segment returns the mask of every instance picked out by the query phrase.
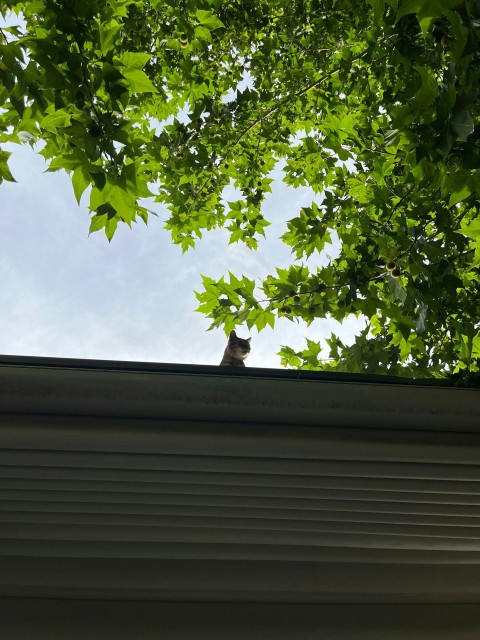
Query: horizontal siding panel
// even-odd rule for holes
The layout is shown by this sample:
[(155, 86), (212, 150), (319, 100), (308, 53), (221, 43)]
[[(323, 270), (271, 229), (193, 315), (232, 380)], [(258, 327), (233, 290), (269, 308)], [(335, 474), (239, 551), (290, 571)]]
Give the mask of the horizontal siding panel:
[(480, 465), (460, 465), (406, 463), (360, 462), (347, 460), (327, 461), (317, 461), (294, 459), (287, 460), (251, 458), (200, 456), (99, 453), (62, 451), (8, 450), (3, 448), (0, 452), (0, 465), (54, 467), (105, 468), (143, 470), (201, 472), (225, 472), (290, 475), (362, 477), (369, 478), (394, 478), (467, 481), (472, 480), (478, 482), (480, 478)]
[(306, 510), (281, 510), (271, 509), (266, 513), (264, 509), (247, 508), (227, 509), (216, 507), (174, 506), (99, 503), (86, 503), (30, 502), (6, 501), (0, 504), (0, 521), (29, 522), (36, 518), (74, 518), (79, 517), (92, 518), (132, 518), (132, 523), (154, 521), (159, 518), (170, 518), (178, 520), (189, 519), (196, 520), (209, 519), (220, 522), (231, 521), (235, 523), (241, 521), (281, 522), (287, 524), (289, 520), (298, 523), (335, 522), (350, 523), (373, 523), (393, 525), (399, 524), (456, 527), (480, 527), (480, 518), (473, 516), (462, 516), (454, 514), (442, 516), (427, 514), (380, 513), (372, 511), (336, 511), (320, 510), (316, 511)]
[(375, 521), (361, 522), (348, 521), (268, 519), (258, 518), (223, 518), (168, 516), (148, 516), (108, 514), (91, 514), (11, 512), (7, 513), (0, 512), (0, 523), (17, 524), (24, 524), (24, 531), (36, 531), (27, 525), (42, 524), (77, 525), (90, 526), (94, 532), (96, 525), (150, 527), (154, 528), (171, 527), (196, 529), (200, 528), (266, 531), (270, 532), (279, 531), (359, 533), (410, 536), (422, 536), (480, 539), (480, 521), (474, 526), (428, 524), (380, 523)]
[(465, 504), (456, 504), (452, 499), (437, 503), (372, 499), (364, 500), (338, 499), (334, 496), (323, 496), (319, 499), (248, 496), (195, 495), (145, 494), (92, 492), (25, 490), (2, 490), (2, 500), (25, 501), (63, 502), (72, 503), (76, 502), (91, 503), (126, 503), (172, 505), (213, 506), (231, 508), (247, 508), (309, 510), (370, 511), (408, 513), (426, 513), (470, 515), (480, 515), (480, 511), (477, 505)]
[(99, 525), (92, 527), (78, 525), (37, 523), (34, 527), (29, 528), (16, 523), (3, 523), (0, 532), (0, 538), (14, 538), (18, 540), (61, 540), (70, 542), (73, 547), (77, 541), (136, 542), (203, 544), (238, 544), (316, 546), (364, 548), (449, 550), (480, 551), (480, 539), (471, 534), (468, 538), (452, 535), (448, 537), (437, 536), (405, 535), (390, 533), (356, 533), (354, 525), (351, 532), (345, 533), (336, 530), (317, 532), (295, 531), (275, 531), (242, 529), (208, 528), (154, 527), (144, 528), (139, 527)]
[(149, 496), (143, 496), (134, 502), (111, 499), (110, 493), (103, 502), (94, 495), (89, 501), (64, 501), (60, 495), (58, 499), (27, 500), (2, 497), (0, 508), (26, 511), (44, 509), (50, 511), (81, 511), (100, 512), (108, 510), (118, 511), (125, 510), (131, 513), (162, 513), (188, 515), (207, 514), (218, 516), (256, 515), (260, 517), (281, 517), (322, 519), (325, 512), (348, 513), (401, 514), (426, 516), (479, 517), (478, 508), (466, 505), (440, 505), (380, 502), (344, 501), (340, 502), (316, 500), (315, 508), (294, 501), (276, 508), (268, 500), (261, 502), (244, 502), (240, 504), (215, 497), (191, 500), (185, 498), (148, 500)]
[(295, 425), (295, 429), (274, 423), (267, 426), (260, 424), (227, 422), (201, 423), (200, 429), (191, 421), (170, 421), (138, 420), (32, 416), (26, 426), (23, 416), (3, 415), (0, 427), (1, 447), (57, 451), (71, 451), (176, 455), (192, 455), (201, 456), (292, 459), (300, 458), (305, 461), (320, 460), (354, 460), (359, 461), (462, 464), (480, 464), (480, 434), (455, 434), (441, 433), (434, 436), (412, 432), (406, 440), (404, 431), (369, 429), (336, 428)]
[[(120, 565), (122, 560), (139, 560), (150, 561), (158, 559), (168, 561), (183, 560), (187, 561), (202, 560), (220, 564), (230, 562), (253, 560), (257, 562), (267, 561), (284, 566), (289, 562), (324, 562), (329, 564), (346, 563), (363, 566), (365, 576), (371, 565), (374, 572), (378, 564), (387, 563), (404, 567), (414, 565), (416, 571), (430, 565), (435, 566), (439, 576), (445, 566), (474, 568), (477, 573), (480, 569), (480, 553), (456, 548), (445, 550), (425, 549), (419, 550), (411, 549), (357, 548), (333, 546), (281, 545), (227, 544), (204, 544), (166, 543), (98, 541), (76, 541), (74, 546), (71, 541), (53, 540), (19, 540), (15, 538), (1, 539), (2, 553), (2, 569), (8, 561), (18, 559), (18, 568), (22, 567), (22, 558), (29, 557), (33, 566), (43, 558), (47, 563), (49, 558), (69, 560), (77, 558), (86, 560), (91, 559), (113, 559)], [(93, 565), (90, 579), (96, 575)], [(0, 591), (2, 582), (0, 574)], [(48, 581), (48, 575), (43, 579)]]
[(377, 478), (353, 477), (284, 475), (213, 472), (198, 472), (142, 471), (127, 469), (96, 469), (76, 467), (70, 468), (16, 466), (11, 465), (0, 467), (0, 479), (43, 480), (57, 481), (57, 485), (60, 489), (65, 483), (57, 480), (88, 482), (108, 482), (137, 484), (142, 482), (145, 487), (149, 484), (211, 485), (253, 487), (282, 487), (296, 489), (328, 489), (377, 490), (379, 485), (383, 491), (423, 492), (428, 493), (475, 495), (480, 495), (480, 482), (471, 481), (437, 480), (426, 480), (398, 478), (382, 478), (380, 485)]
[(199, 485), (171, 483), (145, 483), (70, 481), (39, 480), (35, 481), (14, 479), (10, 480), (0, 479), (0, 493), (8, 500), (11, 491), (21, 491), (23, 496), (31, 494), (31, 499), (40, 498), (48, 492), (52, 492), (54, 496), (65, 493), (72, 493), (72, 500), (83, 499), (88, 492), (93, 492), (97, 495), (117, 494), (133, 501), (136, 495), (230, 496), (234, 498), (252, 497), (256, 498), (278, 498), (282, 499), (293, 498), (300, 500), (348, 500), (375, 501), (396, 503), (401, 502), (447, 504), (463, 504), (480, 506), (480, 496), (458, 494), (391, 491), (382, 491), (382, 484), (378, 481), (376, 490), (348, 489), (310, 489), (277, 487), (206, 484)]
[[(320, 384), (291, 379), (286, 381), (232, 377), (153, 373), (70, 371), (67, 366), (47, 376), (28, 368), (4, 370), (0, 417), (0, 595), (102, 598), (260, 601), (337, 602), (421, 602), (480, 601), (480, 418), (477, 425), (471, 394), (397, 387)], [(468, 400), (468, 412), (461, 405), (461, 399)]]

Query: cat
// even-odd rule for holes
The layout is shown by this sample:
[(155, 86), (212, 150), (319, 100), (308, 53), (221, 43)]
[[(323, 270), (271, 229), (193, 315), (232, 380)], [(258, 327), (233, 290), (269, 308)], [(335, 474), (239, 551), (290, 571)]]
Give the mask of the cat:
[(234, 366), (245, 367), (244, 360), (248, 355), (250, 351), (250, 344), (251, 338), (245, 339), (237, 337), (236, 333), (233, 329), (229, 336), (229, 340), (222, 359), (219, 366)]

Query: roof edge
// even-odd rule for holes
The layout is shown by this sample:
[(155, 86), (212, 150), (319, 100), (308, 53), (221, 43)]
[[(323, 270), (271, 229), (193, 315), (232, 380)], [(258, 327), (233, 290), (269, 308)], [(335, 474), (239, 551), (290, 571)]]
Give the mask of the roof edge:
[(480, 376), (467, 378), (456, 376), (441, 379), (431, 378), (412, 378), (397, 376), (355, 373), (343, 373), (303, 370), (282, 369), (251, 367), (240, 368), (234, 367), (220, 367), (216, 365), (207, 365), (134, 361), (67, 358), (0, 354), (0, 367), (14, 366), (18, 367), (60, 369), (129, 372), (161, 373), (202, 376), (227, 377), (242, 377), (267, 379), (325, 381), (366, 384), (367, 383), (377, 384), (422, 386), (435, 387), (480, 387)]

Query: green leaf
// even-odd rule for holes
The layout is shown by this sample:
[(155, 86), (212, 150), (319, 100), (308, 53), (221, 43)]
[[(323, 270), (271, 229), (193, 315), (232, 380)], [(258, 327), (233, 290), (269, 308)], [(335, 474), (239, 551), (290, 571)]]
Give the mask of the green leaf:
[(120, 187), (116, 186), (109, 186), (105, 189), (108, 195), (108, 202), (113, 206), (116, 211), (118, 216), (129, 225), (134, 220), (135, 214), (135, 208), (136, 202), (134, 196)]
[(480, 216), (475, 218), (466, 224), (462, 224), (459, 231), (463, 234), (475, 240), (480, 248)]
[(115, 45), (119, 35), (121, 29), (121, 25), (114, 21), (113, 21), (105, 25), (99, 24), (99, 32), (101, 51), (104, 56), (111, 50), (115, 49)]
[(475, 126), (475, 121), (473, 117), (468, 109), (464, 109), (454, 115), (451, 121), (451, 128), (454, 133), (462, 140), (466, 140), (469, 135), (473, 133)]
[(120, 58), (120, 62), (128, 69), (135, 69), (142, 70), (146, 63), (153, 57), (149, 54), (140, 52), (128, 52), (130, 51), (124, 53)]
[(90, 196), (90, 210), (98, 210), (100, 206), (107, 204), (111, 205), (120, 219), (129, 224), (134, 220), (135, 214), (135, 207), (136, 203), (135, 198), (131, 193), (127, 191), (120, 185), (110, 181), (109, 180), (101, 190), (93, 186)]
[(372, 8), (374, 12), (373, 20), (377, 24), (381, 22), (385, 9), (385, 0), (367, 0), (367, 2)]
[(393, 336), (392, 341), (391, 339), (391, 344), (400, 348), (400, 357), (402, 361), (405, 361), (410, 354), (411, 350), (411, 344), (408, 338), (405, 338), (401, 331), (397, 331)]
[(195, 26), (194, 33), (196, 38), (201, 40), (205, 40), (209, 42), (212, 42), (212, 38), (210, 30), (206, 27), (201, 25), (196, 27)]
[(90, 177), (83, 167), (78, 166), (73, 173), (72, 178), (72, 183), (76, 200), (80, 206), (81, 197), (85, 190), (90, 184)]
[(472, 194), (474, 189), (472, 187), (473, 185), (468, 174), (467, 175), (457, 174), (451, 174), (446, 181), (446, 187), (449, 193), (450, 193), (449, 206), (453, 206), (462, 201)]
[(125, 79), (123, 74), (124, 68), (121, 70), (117, 67), (107, 62), (104, 62), (101, 69), (104, 80), (108, 82), (113, 84), (120, 80)]
[(40, 122), (40, 127), (49, 131), (55, 132), (57, 129), (66, 127), (71, 124), (71, 117), (67, 110), (63, 109), (59, 109), (52, 114), (44, 117)]
[(105, 228), (105, 233), (109, 242), (111, 241), (113, 237), (117, 227), (118, 222), (116, 218), (109, 218), (106, 223)]
[(418, 65), (414, 66), (419, 76), (420, 74), (422, 84), (414, 99), (414, 104), (417, 109), (424, 110), (429, 107), (436, 98), (438, 94), (438, 87), (434, 72), (431, 68)]
[(446, 9), (454, 8), (460, 4), (460, 0), (402, 0), (396, 15), (396, 23), (405, 15), (415, 13), (420, 19), (425, 18), (436, 18), (441, 16)]
[(66, 155), (60, 155), (52, 159), (49, 165), (48, 170), (50, 172), (54, 172), (63, 169), (68, 171), (76, 169), (83, 161), (75, 154), (68, 154)]
[(261, 331), (265, 328), (267, 324), (272, 328), (274, 328), (275, 320), (275, 315), (271, 312), (267, 310), (257, 310), (257, 313), (254, 322), (257, 331)]
[(133, 93), (157, 93), (157, 89), (144, 72), (139, 69), (126, 69), (122, 71), (126, 81), (122, 83), (127, 89)]
[(204, 26), (211, 30), (217, 29), (225, 26), (221, 20), (210, 11), (200, 10), (196, 10), (196, 17), (199, 24)]
[(16, 182), (9, 168), (8, 163), (8, 159), (12, 154), (4, 151), (0, 149), (0, 184), (4, 180), (11, 182)]
[(472, 344), (472, 357), (476, 358), (480, 358), (480, 332), (479, 332), (473, 337)]
[(168, 38), (170, 39), (165, 39), (160, 42), (161, 46), (168, 50), (172, 50), (179, 51), (181, 50), (180, 42), (179, 42), (178, 38)]
[(108, 214), (103, 214), (101, 215), (94, 215), (91, 221), (89, 229), (89, 235), (105, 227), (107, 223), (108, 219)]

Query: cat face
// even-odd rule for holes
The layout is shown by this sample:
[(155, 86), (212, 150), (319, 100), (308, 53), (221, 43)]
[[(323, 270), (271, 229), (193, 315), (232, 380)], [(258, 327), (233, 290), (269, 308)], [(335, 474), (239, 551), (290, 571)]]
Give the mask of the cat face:
[(245, 359), (248, 355), (251, 349), (250, 344), (251, 338), (244, 339), (237, 337), (236, 333), (232, 330), (229, 337), (228, 345), (229, 349), (234, 357), (238, 359)]

